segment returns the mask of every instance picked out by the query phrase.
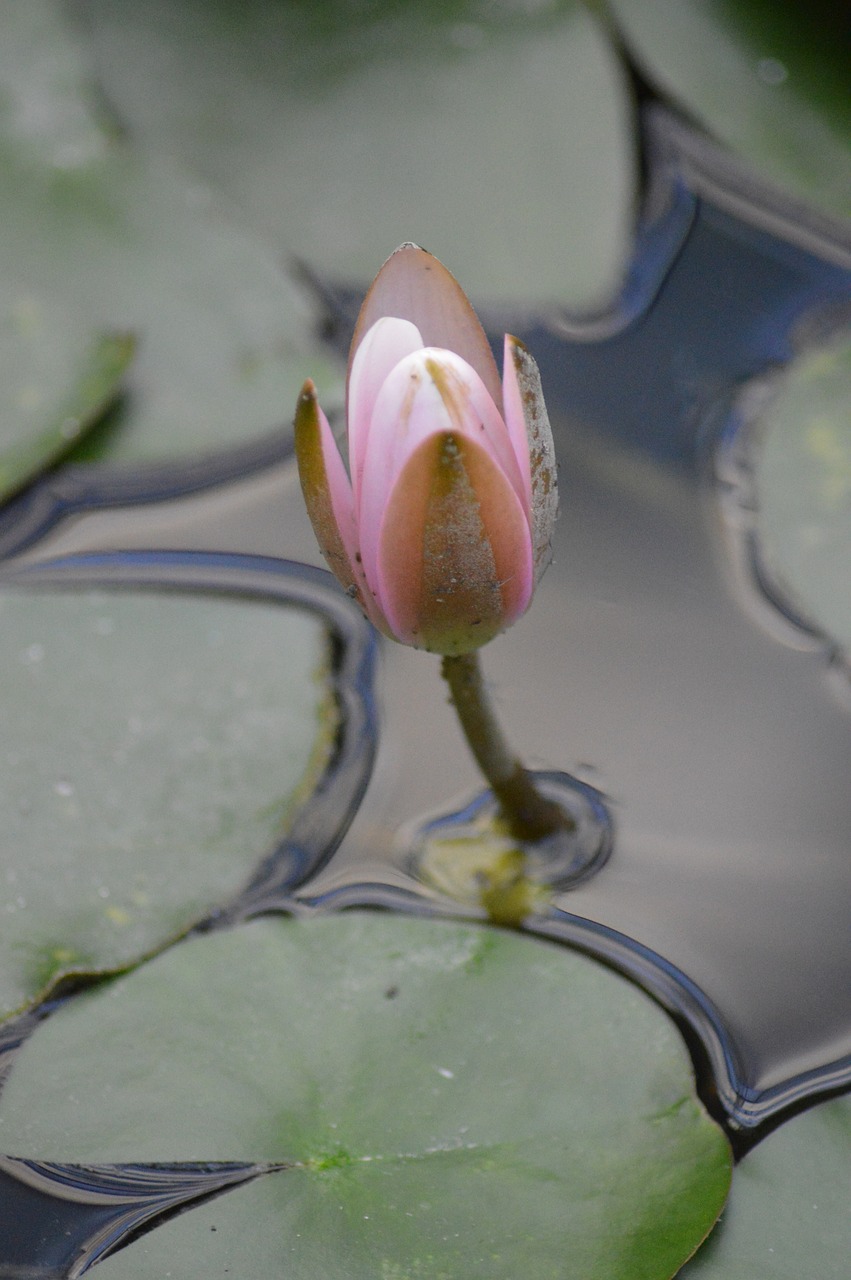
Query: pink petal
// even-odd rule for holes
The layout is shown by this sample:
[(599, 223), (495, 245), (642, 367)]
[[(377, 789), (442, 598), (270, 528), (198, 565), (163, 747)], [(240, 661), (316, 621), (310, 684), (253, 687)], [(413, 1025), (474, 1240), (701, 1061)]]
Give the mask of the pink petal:
[(527, 490), (533, 537), (536, 583), (550, 561), (555, 523), (558, 511), (557, 464), (553, 438), (544, 400), (537, 364), (524, 344), (510, 335), (505, 336), (505, 348), (503, 388), (506, 425), (520, 464)]
[(505, 425), (477, 372), (454, 353), (426, 348), (401, 360), (387, 377), (375, 402), (367, 443), (357, 517), (366, 579), (375, 588), (379, 532), (391, 489), (411, 454), (430, 436), (448, 431), (470, 439), (491, 456), (525, 511), (525, 492)]
[(469, 436), (488, 450), (514, 488), (520, 501), (525, 506), (526, 491), (506, 424), (491, 395), (473, 367), (452, 352), (426, 347), (420, 354), (427, 373), (437, 390), (450, 417), (454, 430)]
[(528, 523), (520, 501), (498, 465), (479, 442), (450, 431), (427, 437), (409, 456), (388, 500), (379, 540), (377, 597), (394, 635), (404, 643), (442, 653), (463, 653), (479, 647), (517, 619), (527, 609), (533, 590), (533, 559)]
[(349, 595), (355, 598), (376, 626), (386, 631), (387, 625), (367, 588), (359, 556), (351, 486), (341, 457), (326, 417), (318, 403), (314, 383), (308, 379), (305, 383), (298, 401), (295, 418), (295, 451), (305, 504), (321, 550), (331, 570)]
[(437, 258), (415, 245), (409, 243), (401, 245), (382, 266), (365, 298), (355, 329), (350, 356), (350, 362), (368, 330), (382, 316), (395, 316), (409, 320), (416, 325), (423, 337), (423, 345), (444, 348), (457, 353), (478, 372), (498, 409), (502, 407), (500, 379), (490, 346), (472, 306), (458, 283)]
[(419, 330), (409, 321), (386, 315), (375, 322), (364, 336), (353, 358), (350, 370), (347, 403), (347, 426), (350, 470), (356, 510), (359, 504), (359, 499), (369, 427), (375, 402), (382, 385), (391, 371), (402, 358), (422, 348), (424, 344)]

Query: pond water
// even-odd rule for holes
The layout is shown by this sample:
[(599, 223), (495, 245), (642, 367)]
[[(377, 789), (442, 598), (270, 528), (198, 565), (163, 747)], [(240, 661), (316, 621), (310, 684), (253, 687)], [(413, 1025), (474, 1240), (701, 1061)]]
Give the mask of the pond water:
[[(654, 177), (630, 281), (612, 314), (581, 323), (560, 317), (483, 317), (497, 335), (506, 326), (528, 342), (541, 367), (561, 468), (562, 509), (554, 560), (528, 617), (483, 652), (483, 663), (516, 749), (532, 767), (565, 771), (604, 803), (614, 830), (612, 856), (527, 927), (586, 949), (633, 977), (678, 1018), (693, 1049), (705, 1099), (742, 1149), (791, 1109), (851, 1082), (851, 1020), (847, 1004), (851, 722), (848, 668), (830, 640), (804, 624), (766, 581), (755, 525), (750, 387), (807, 342), (831, 333), (851, 303), (850, 248), (742, 186), (717, 157), (669, 121), (656, 120)], [(336, 770), (297, 821), (276, 865), (223, 918), (274, 906), (305, 912), (365, 903), (417, 910), (461, 910), (413, 875), (408, 857), (412, 822), (465, 805), (481, 788), (445, 701), (435, 658), (375, 642), (325, 576), (271, 560), (320, 563), (283, 437), (200, 466), (119, 474), (69, 471), (18, 500), (0, 521), (5, 580), (23, 584), (160, 584), (295, 597), (324, 613), (338, 641), (338, 683), (347, 711)], [(93, 1175), (5, 1162), (6, 1220), (24, 1225), (1, 1232), (0, 1273), (76, 1274), (114, 1242), (164, 1210), (252, 1175), (250, 1168), (162, 1171), (152, 1187), (138, 1170)], [(331, 317), (345, 346), (358, 292), (326, 285)]]

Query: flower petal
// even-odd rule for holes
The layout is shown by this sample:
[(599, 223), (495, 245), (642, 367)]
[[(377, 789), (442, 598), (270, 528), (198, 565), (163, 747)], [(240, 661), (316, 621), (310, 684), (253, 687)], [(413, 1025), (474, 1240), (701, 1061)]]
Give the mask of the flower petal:
[(387, 625), (369, 593), (360, 563), (351, 486), (341, 457), (326, 417), (319, 405), (314, 384), (309, 378), (302, 388), (295, 415), (295, 451), (305, 504), (321, 550), (331, 570), (349, 595), (356, 599), (375, 625), (386, 631)]
[(505, 336), (505, 348), (503, 388), (506, 426), (519, 459), (526, 455), (525, 469), (521, 460), (521, 470), (529, 486), (536, 583), (551, 559), (554, 530), (558, 509), (557, 463), (552, 432), (543, 396), (539, 371), (536, 362), (524, 344), (510, 335)]
[(423, 336), (423, 345), (444, 348), (460, 355), (478, 372), (500, 413), (502, 409), (502, 396), (499, 375), (487, 337), (467, 297), (455, 279), (437, 258), (415, 245), (407, 243), (399, 247), (382, 266), (366, 296), (356, 325), (350, 355), (350, 365), (364, 336), (374, 323), (383, 316), (394, 316), (406, 319), (415, 324)]
[(527, 493), (507, 426), (486, 387), (472, 366), (451, 352), (426, 347), (420, 354), (426, 370), (441, 398), (455, 430), (470, 436), (490, 452), (512, 485), (523, 507), (527, 510)]
[(367, 440), (373, 410), (377, 396), (386, 378), (402, 358), (420, 349), (425, 345), (418, 329), (410, 321), (390, 316), (383, 316), (367, 331), (353, 358), (350, 370), (347, 403), (347, 425), (350, 473), (356, 511), (358, 506)]
[(379, 539), (377, 599), (397, 640), (440, 653), (463, 653), (479, 647), (518, 618), (528, 606), (533, 591), (533, 561), (528, 522), (516, 493), (487, 450), (471, 438), (449, 431), (425, 438), (409, 457), (389, 497)]
[(391, 490), (411, 454), (430, 436), (448, 431), (472, 440), (493, 458), (525, 511), (525, 493), (507, 429), (488, 392), (475, 370), (453, 352), (425, 348), (401, 360), (388, 375), (376, 400), (364, 458), (363, 478), (356, 515), (366, 580), (375, 590), (379, 534)]

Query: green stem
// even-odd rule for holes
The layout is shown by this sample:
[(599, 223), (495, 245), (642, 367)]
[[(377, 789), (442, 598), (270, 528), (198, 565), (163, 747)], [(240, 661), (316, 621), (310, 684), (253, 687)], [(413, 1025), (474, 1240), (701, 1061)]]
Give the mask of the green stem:
[(531, 775), (510, 750), (495, 715), (483, 682), (477, 652), (446, 656), (442, 658), (442, 675), (449, 685), (451, 697), (472, 753), (495, 795), (512, 834), (518, 839), (533, 842), (560, 831), (571, 830), (575, 825), (572, 818), (556, 803), (541, 795)]

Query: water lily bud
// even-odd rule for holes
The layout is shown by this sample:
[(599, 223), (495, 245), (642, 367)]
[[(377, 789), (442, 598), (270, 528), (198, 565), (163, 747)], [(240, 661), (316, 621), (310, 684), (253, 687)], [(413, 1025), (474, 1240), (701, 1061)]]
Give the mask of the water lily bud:
[(506, 335), (502, 383), (482, 327), (460, 286), (438, 260), (415, 245), (402, 245), (382, 267), (363, 303), (350, 350), (346, 408), (349, 472), (309, 380), (303, 388), (295, 417), (295, 446), (305, 502), (321, 548), (333, 572), (371, 621), (386, 635), (402, 643), (444, 654), (463, 654), (481, 646), (524, 614), (549, 557), (557, 508), (556, 466), (553, 443), (536, 364), (522, 342)]

